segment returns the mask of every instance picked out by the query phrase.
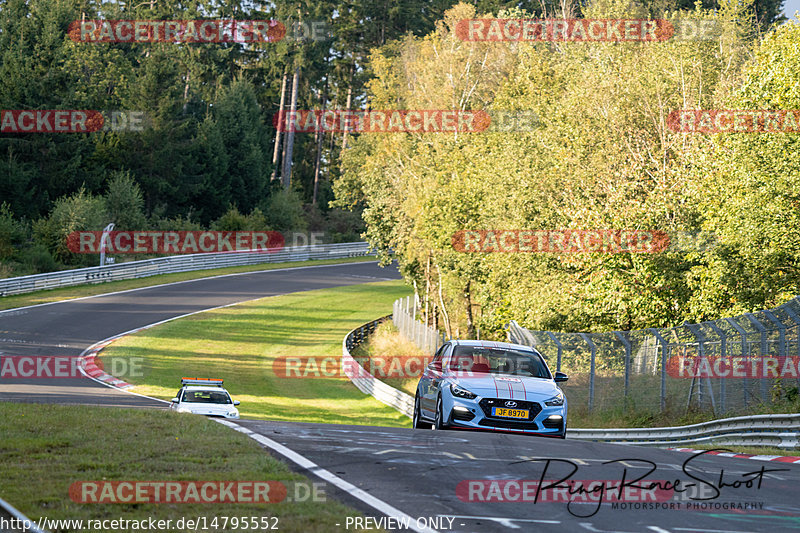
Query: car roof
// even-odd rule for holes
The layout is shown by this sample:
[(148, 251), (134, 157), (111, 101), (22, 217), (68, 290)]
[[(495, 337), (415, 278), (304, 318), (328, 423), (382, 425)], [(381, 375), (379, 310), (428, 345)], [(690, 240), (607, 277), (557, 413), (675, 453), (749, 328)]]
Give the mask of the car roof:
[(474, 346), (487, 348), (518, 349), (537, 353), (539, 352), (530, 346), (505, 342), (481, 340), (467, 340), (457, 339), (449, 341), (456, 346)]
[(221, 387), (195, 386), (191, 386), (187, 385), (182, 388), (186, 390), (197, 391), (220, 392), (220, 391), (225, 392), (229, 392), (227, 390)]

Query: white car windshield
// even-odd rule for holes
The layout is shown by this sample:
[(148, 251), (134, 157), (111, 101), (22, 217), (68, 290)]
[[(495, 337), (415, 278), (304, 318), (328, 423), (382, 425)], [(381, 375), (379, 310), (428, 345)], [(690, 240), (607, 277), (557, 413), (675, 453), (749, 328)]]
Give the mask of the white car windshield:
[(183, 402), (194, 403), (228, 404), (231, 404), (232, 402), (227, 392), (221, 391), (196, 390), (194, 391), (185, 391), (184, 393)]

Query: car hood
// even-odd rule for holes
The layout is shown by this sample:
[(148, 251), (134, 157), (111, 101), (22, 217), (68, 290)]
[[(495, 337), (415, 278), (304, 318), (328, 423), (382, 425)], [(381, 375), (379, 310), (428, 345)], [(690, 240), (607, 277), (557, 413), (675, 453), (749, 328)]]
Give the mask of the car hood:
[(236, 410), (236, 408), (231, 404), (220, 404), (198, 403), (181, 403), (181, 408), (190, 410), (193, 414), (214, 415), (225, 415), (229, 412)]
[(555, 382), (546, 379), (498, 374), (473, 374), (469, 376), (449, 376), (449, 381), (458, 385), (480, 396), (504, 399), (516, 399), (539, 400), (547, 399), (558, 394), (559, 390)]

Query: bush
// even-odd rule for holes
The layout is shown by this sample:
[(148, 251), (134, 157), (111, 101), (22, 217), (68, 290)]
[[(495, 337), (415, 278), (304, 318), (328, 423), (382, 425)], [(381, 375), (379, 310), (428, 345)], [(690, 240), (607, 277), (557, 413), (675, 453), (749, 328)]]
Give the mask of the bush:
[(192, 220), (190, 215), (185, 218), (180, 216), (173, 218), (154, 218), (151, 224), (154, 230), (165, 231), (198, 231), (204, 229), (199, 223)]
[(266, 202), (264, 215), (266, 219), (266, 223), (272, 228), (278, 231), (304, 231), (307, 227), (302, 201), (294, 191), (288, 191), (281, 190), (272, 194)]
[(15, 253), (17, 249), (24, 241), (26, 237), (26, 232), (23, 224), (15, 220), (8, 204), (4, 202), (0, 206), (0, 260), (11, 258)]
[(115, 223), (115, 230), (145, 230), (146, 220), (144, 213), (144, 200), (140, 187), (127, 172), (114, 171), (108, 185), (108, 189), (104, 198), (109, 221)]
[(91, 256), (81, 256), (70, 251), (67, 246), (67, 239), (70, 233), (80, 231), (96, 231), (101, 230), (108, 224), (105, 200), (87, 193), (82, 187), (79, 192), (69, 197), (63, 197), (57, 200), (53, 210), (48, 218), (36, 221), (33, 228), (34, 240), (38, 244), (43, 245), (52, 255), (55, 260), (69, 265), (90, 264), (94, 262)]
[(20, 262), (23, 266), (24, 270), (33, 274), (51, 272), (62, 269), (62, 265), (57, 262), (46, 246), (38, 243), (33, 246), (22, 250), (19, 254), (19, 258)]

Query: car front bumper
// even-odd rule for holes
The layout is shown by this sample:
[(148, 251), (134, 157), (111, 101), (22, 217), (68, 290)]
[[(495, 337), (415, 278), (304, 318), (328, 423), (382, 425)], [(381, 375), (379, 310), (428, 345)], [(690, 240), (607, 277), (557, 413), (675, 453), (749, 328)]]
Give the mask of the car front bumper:
[(567, 414), (567, 407), (566, 402), (561, 406), (547, 406), (541, 401), (528, 400), (519, 402), (529, 411), (529, 419), (521, 419), (491, 416), (491, 408), (494, 403), (503, 404), (507, 399), (487, 398), (479, 396), (472, 400), (453, 397), (444, 402), (443, 409), (445, 417), (451, 427), (456, 428), (507, 432), (559, 437), (564, 434)]

